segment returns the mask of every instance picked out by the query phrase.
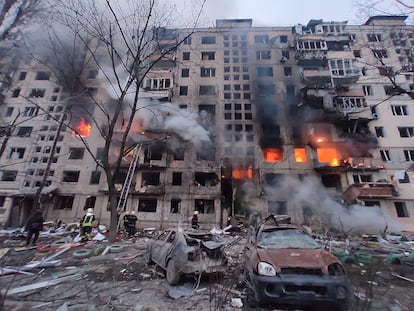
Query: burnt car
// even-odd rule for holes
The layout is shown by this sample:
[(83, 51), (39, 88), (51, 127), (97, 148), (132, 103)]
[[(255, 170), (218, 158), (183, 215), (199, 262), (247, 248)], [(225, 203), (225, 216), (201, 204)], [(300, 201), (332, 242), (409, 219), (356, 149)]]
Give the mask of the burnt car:
[(247, 299), (250, 304), (264, 308), (268, 307), (281, 309), (286, 308), (299, 308), (309, 310), (348, 310), (353, 291), (344, 269), (335, 256), (321, 248), (319, 244), (309, 235), (305, 227), (295, 225), (288, 223), (279, 223), (276, 215), (271, 215), (257, 224), (249, 227), (245, 249), (244, 268), (244, 278), (248, 292)]
[(223, 273), (227, 270), (227, 260), (224, 251), (224, 242), (219, 239), (219, 237), (207, 231), (201, 230), (188, 230), (168, 229), (159, 234), (157, 238), (148, 241), (147, 262), (149, 264), (155, 263), (165, 270), (167, 282), (171, 285), (175, 285), (179, 283), (182, 276), (192, 274), (198, 275), (202, 274)]

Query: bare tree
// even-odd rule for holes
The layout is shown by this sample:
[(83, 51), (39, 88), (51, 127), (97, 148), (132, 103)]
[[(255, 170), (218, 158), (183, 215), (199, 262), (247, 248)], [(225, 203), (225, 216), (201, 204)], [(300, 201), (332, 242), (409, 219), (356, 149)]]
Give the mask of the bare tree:
[[(103, 3), (97, 3), (93, 1), (73, 0), (54, 2), (53, 20), (64, 29), (73, 33), (86, 49), (86, 57), (90, 57), (102, 77), (100, 91), (106, 92), (105, 96), (95, 96), (82, 84), (80, 79), (73, 85), (80, 86), (73, 89), (73, 95), (86, 93), (93, 102), (95, 113), (86, 111), (92, 124), (99, 132), (104, 144), (102, 158), (99, 160), (91, 149), (87, 137), (73, 129), (77, 136), (83, 143), (98, 166), (102, 168), (105, 173), (108, 189), (110, 218), (110, 242), (115, 239), (118, 218), (117, 203), (118, 192), (115, 186), (115, 180), (121, 169), (124, 157), (128, 155), (138, 142), (130, 139), (136, 130), (134, 125), (137, 121), (138, 112), (144, 110), (154, 113), (140, 98), (141, 87), (148, 72), (159, 62), (167, 59), (172, 60), (176, 49), (194, 30), (197, 24), (205, 1), (200, 1), (198, 10), (188, 30), (184, 36), (178, 36), (177, 32), (170, 29), (175, 10), (174, 6), (160, 0), (124, 1), (114, 3), (108, 0)], [(72, 77), (80, 77), (84, 72), (78, 71)], [(58, 64), (54, 64), (56, 69), (62, 68)], [(61, 77), (68, 77), (66, 73)]]

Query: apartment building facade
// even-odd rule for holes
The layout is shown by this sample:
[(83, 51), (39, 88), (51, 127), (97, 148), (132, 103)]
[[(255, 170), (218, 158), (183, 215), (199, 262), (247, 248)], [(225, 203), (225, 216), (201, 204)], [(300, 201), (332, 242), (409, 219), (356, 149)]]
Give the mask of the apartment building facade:
[[(379, 206), (384, 213), (404, 225), (414, 227), (414, 202), (412, 166), (414, 159), (414, 145), (410, 139), (414, 134), (414, 121), (410, 93), (397, 92), (396, 85), (408, 91), (414, 87), (411, 63), (414, 28), (405, 24), (403, 16), (371, 17), (365, 25), (349, 25), (345, 22), (327, 22), (312, 19), (306, 26), (298, 24), (292, 27), (253, 27), (250, 19), (217, 20), (215, 28), (199, 28), (190, 37), (187, 29), (162, 29), (160, 36), (163, 49), (184, 39), (182, 43), (154, 66), (145, 78), (141, 92), (142, 100), (156, 101), (160, 107), (173, 107), (181, 122), (159, 133), (148, 128), (139, 130), (135, 140), (142, 145), (126, 207), (137, 211), (139, 226), (163, 228), (177, 224), (188, 225), (193, 211), (198, 210), (201, 227), (224, 226), (229, 215), (257, 212), (289, 214), (298, 222), (310, 222), (318, 215), (317, 204), (306, 198), (296, 199), (299, 190), (317, 182), (331, 196), (346, 208), (352, 205), (364, 207)], [(1, 175), (0, 188), (1, 222), (9, 226), (21, 225), (30, 212), (36, 187), (42, 179), (50, 150), (57, 130), (65, 112), (65, 101), (68, 97), (45, 68), (32, 62), (18, 64), (10, 73), (10, 87), (5, 88), (0, 112), (4, 126), (11, 124), (18, 114), (21, 125), (13, 126), (14, 134), (2, 136), (4, 151), (0, 157)], [(102, 223), (109, 224), (107, 187), (104, 175), (86, 151), (82, 142), (65, 127), (61, 133), (42, 198), (48, 219), (61, 219), (67, 222), (75, 221), (82, 216), (86, 207), (93, 207)], [(78, 114), (71, 112), (76, 120), (71, 124), (86, 127), (91, 149), (98, 155), (103, 143), (98, 131)], [(99, 83), (99, 72), (92, 65), (86, 76), (91, 95), (104, 98), (106, 94)], [(126, 160), (117, 184), (120, 191), (126, 177), (130, 161)], [(197, 121), (197, 129), (183, 127), (189, 119)], [(193, 138), (200, 131), (207, 135), (202, 141)], [(192, 134), (193, 139), (183, 134), (183, 130)], [(88, 112), (100, 114), (91, 107)], [(33, 106), (26, 98), (37, 102)], [(390, 82), (395, 75), (395, 84)]]

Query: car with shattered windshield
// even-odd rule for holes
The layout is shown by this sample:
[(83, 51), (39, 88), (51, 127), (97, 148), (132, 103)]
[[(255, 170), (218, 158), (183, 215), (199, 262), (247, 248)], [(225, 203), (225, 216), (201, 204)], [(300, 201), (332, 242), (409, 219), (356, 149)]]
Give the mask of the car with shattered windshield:
[(149, 264), (155, 263), (165, 270), (167, 282), (171, 285), (177, 285), (183, 276), (192, 274), (195, 275), (219, 273), (224, 273), (227, 268), (227, 260), (224, 251), (224, 242), (216, 235), (204, 230), (193, 230), (169, 229), (162, 232), (154, 239), (148, 241), (147, 262)]
[(322, 248), (309, 234), (305, 227), (295, 225), (288, 223), (280, 223), (275, 215), (270, 215), (257, 224), (249, 226), (244, 255), (244, 278), (247, 289), (247, 299), (250, 305), (275, 308), (298, 308), (308, 310), (348, 310), (350, 301), (353, 294), (351, 285), (340, 262), (330, 253)]

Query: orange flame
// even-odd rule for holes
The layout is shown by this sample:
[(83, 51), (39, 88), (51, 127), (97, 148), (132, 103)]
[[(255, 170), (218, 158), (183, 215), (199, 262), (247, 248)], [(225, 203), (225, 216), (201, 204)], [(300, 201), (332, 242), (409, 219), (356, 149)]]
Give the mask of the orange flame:
[(87, 137), (91, 134), (90, 133), (92, 127), (91, 124), (87, 123), (85, 119), (83, 118), (81, 118), (79, 124), (75, 127), (76, 131), (73, 131), (72, 134), (74, 136), (78, 135), (82, 137)]
[(263, 155), (265, 162), (281, 162), (283, 159), (283, 152), (281, 149), (275, 148), (268, 148), (263, 150)]
[(249, 168), (245, 169), (233, 169), (232, 173), (232, 177), (235, 179), (252, 179), (253, 177), (253, 170), (251, 166)]
[(318, 162), (327, 162), (331, 165), (329, 166), (339, 166), (339, 161), (340, 155), (336, 149), (332, 148), (318, 148), (317, 151)]
[(299, 163), (303, 163), (307, 161), (306, 155), (306, 151), (305, 148), (295, 148), (294, 151), (295, 157), (295, 161)]

